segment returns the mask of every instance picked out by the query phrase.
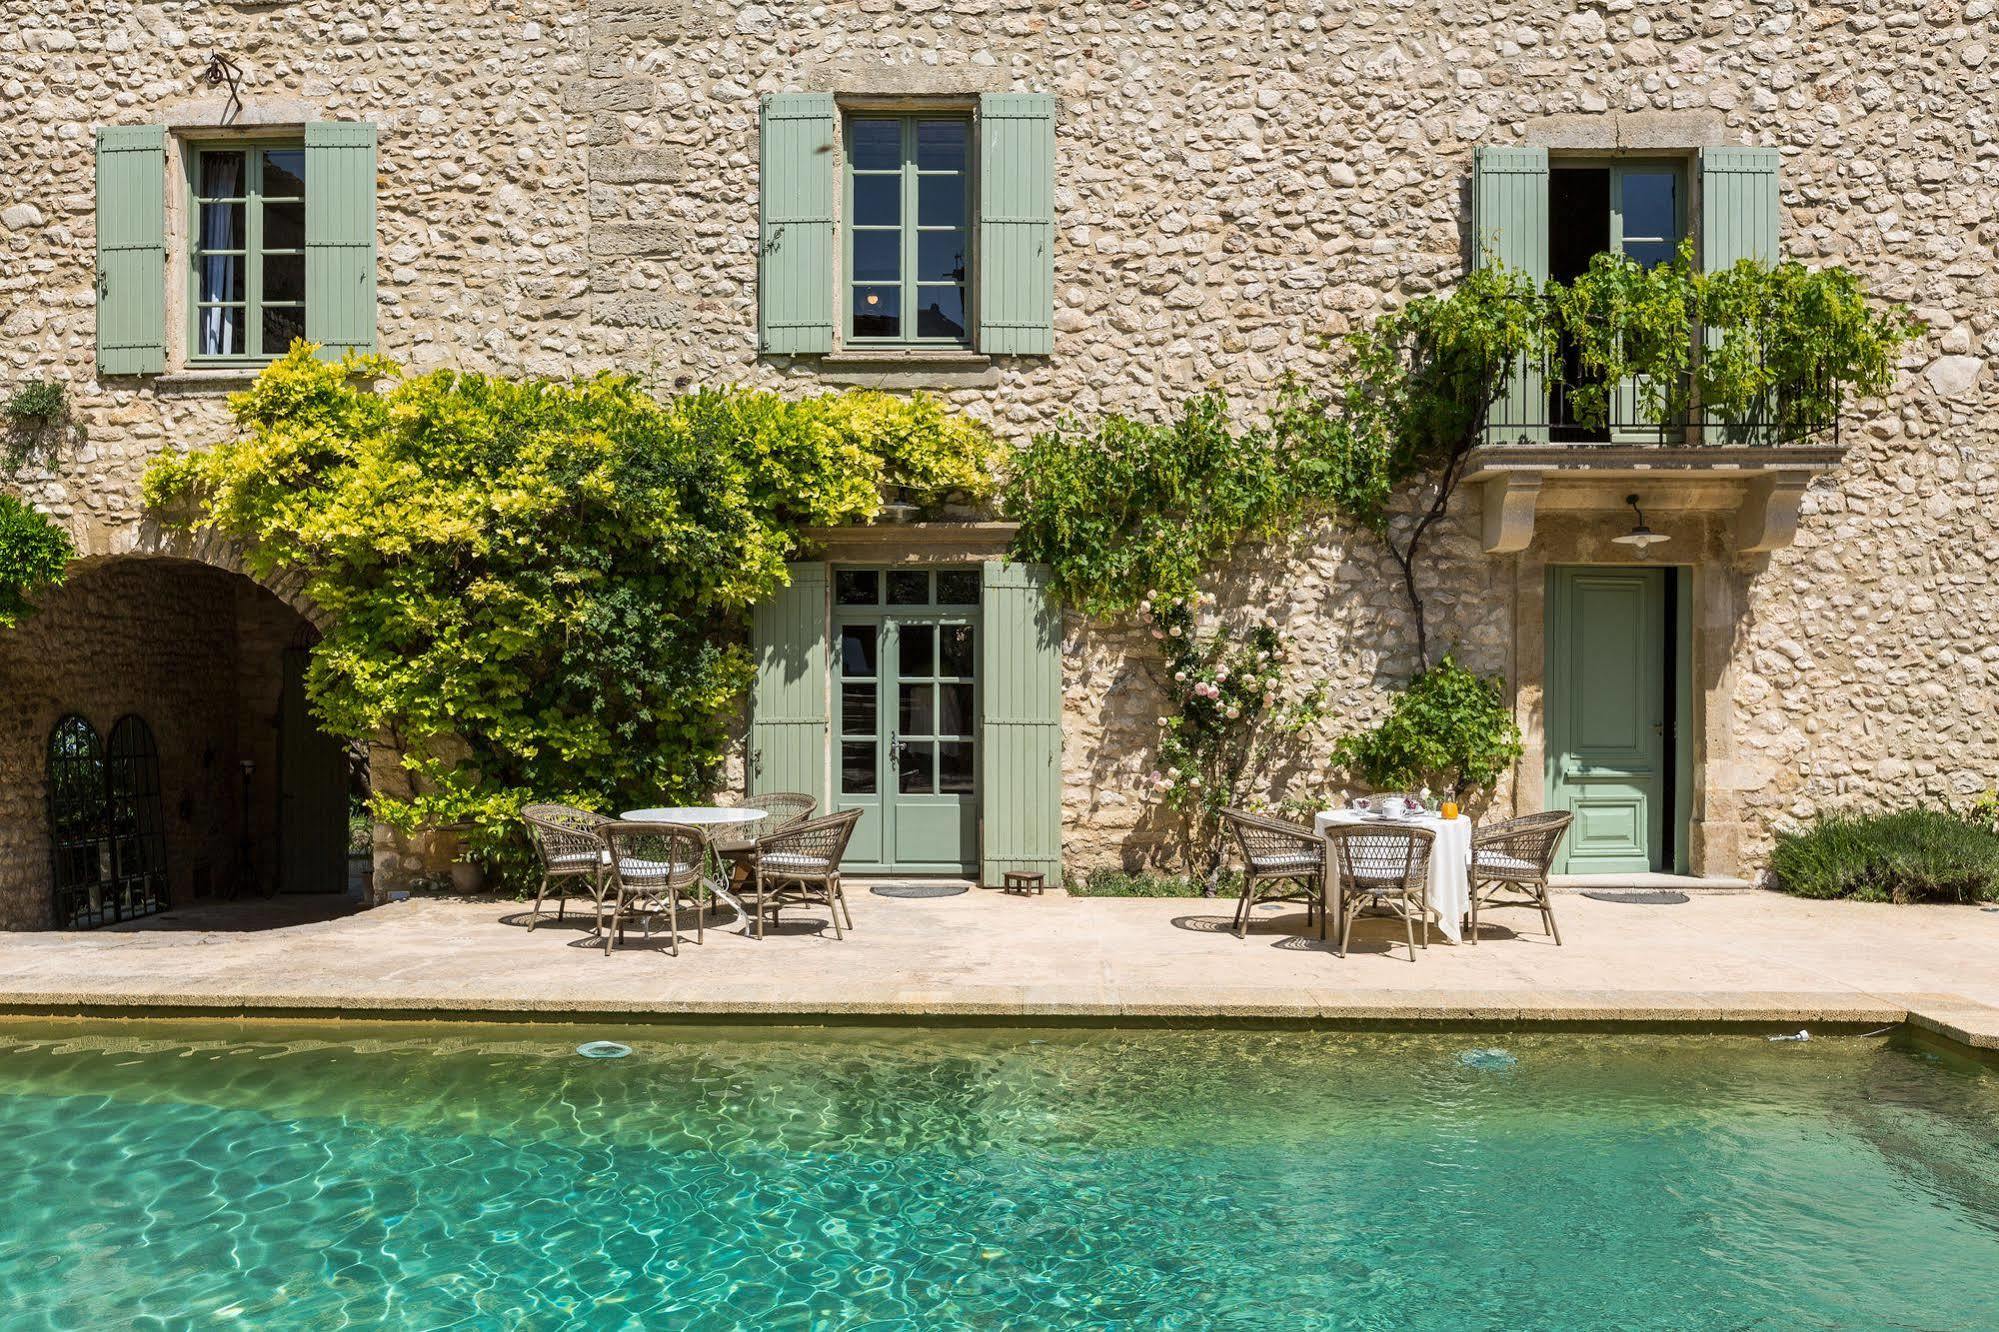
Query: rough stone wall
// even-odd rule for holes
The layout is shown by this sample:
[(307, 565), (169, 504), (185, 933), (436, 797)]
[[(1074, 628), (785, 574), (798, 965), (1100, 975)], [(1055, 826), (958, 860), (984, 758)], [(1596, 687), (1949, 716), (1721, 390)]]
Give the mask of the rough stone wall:
[[(938, 389), (1018, 438), (1070, 411), (1158, 412), (1212, 380), (1253, 406), (1280, 372), (1316, 368), (1315, 338), (1449, 280), (1463, 265), (1470, 152), (1481, 142), (1764, 143), (1784, 149), (1784, 244), (1794, 257), (1842, 261), (1932, 323), (1893, 402), (1847, 422), (1850, 457), (1809, 494), (1795, 547), (1744, 566), (1720, 685), (1733, 701), (1709, 795), (1725, 795), (1752, 860), (1774, 825), (1832, 806), (1969, 793), (1999, 768), (1994, 682), (1995, 399), (1985, 368), (1999, 314), (1999, 154), (1992, 146), (1999, 45), (1993, 0), (1717, 3), (1693, 9), (1666, 0), (1082, 4), (1037, 0), (853, 0), (814, 6), (672, 0), (221, 7), (190, 3), (97, 5), (51, 0), (0, 29), (0, 374), (67, 380), (76, 401), (77, 435), (12, 483), (80, 527), (131, 523), (142, 461), (159, 449), (206, 444), (225, 427), (214, 385), (92, 381), (92, 126), (215, 114), (196, 77), (212, 48), (237, 61), (247, 118), (353, 117), (380, 123), (380, 333), (383, 350), (412, 364), (563, 374), (617, 364), (677, 382), (754, 382), (810, 391), (836, 372), (755, 358), (756, 97), (780, 89), (900, 94), (1034, 88), (1059, 94), (1055, 353), (936, 375)], [(1223, 582), (1297, 632), (1302, 668), (1331, 682), (1341, 726), (1364, 721), (1411, 662), (1404, 617), (1379, 556), (1330, 531), (1296, 550), (1244, 558)], [(1126, 779), (1145, 765), (1156, 707), (1144, 654), (1118, 631), (1076, 627), (1069, 638), (1069, 825), (1072, 860), (1109, 860), (1149, 838)], [(1510, 669), (1520, 633), (1515, 569), (1478, 553), (1467, 514), (1431, 569), (1437, 638), (1483, 669)]]

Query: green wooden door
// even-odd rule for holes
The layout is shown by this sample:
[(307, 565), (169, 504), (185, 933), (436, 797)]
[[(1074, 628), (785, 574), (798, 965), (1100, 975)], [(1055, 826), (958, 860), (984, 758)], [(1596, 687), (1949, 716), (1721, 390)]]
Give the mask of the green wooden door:
[(347, 891), (347, 754), (339, 742), (325, 733), (309, 709), (303, 680), (310, 653), (301, 648), (286, 651), (280, 705), (278, 792), (279, 804), (279, 889), (288, 893), (333, 893)]
[(855, 869), (909, 873), (970, 873), (978, 854), (977, 724), (978, 709), (978, 573), (958, 570), (842, 570), (835, 573), (834, 700), (837, 737), (835, 809), (863, 811), (848, 856)]
[(1546, 775), (1548, 808), (1569, 810), (1575, 817), (1564, 851), (1566, 873), (1628, 873), (1670, 868), (1674, 851), (1666, 826), (1669, 769), (1666, 580), (1666, 569), (1562, 568), (1551, 570), (1549, 587)]

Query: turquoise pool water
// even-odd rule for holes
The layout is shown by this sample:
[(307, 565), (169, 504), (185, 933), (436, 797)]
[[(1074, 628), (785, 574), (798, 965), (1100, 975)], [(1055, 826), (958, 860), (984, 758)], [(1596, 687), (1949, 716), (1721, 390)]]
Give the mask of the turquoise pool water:
[[(916, 1031), (325, 1027), (0, 1023), (0, 1318), (12, 1327), (801, 1328), (1965, 1328), (1999, 1327), (1999, 1072), (1900, 1037), (1773, 1045), (1756, 1036), (1338, 1034), (1258, 1031)], [(631, 1058), (589, 1062), (572, 1050), (594, 1036), (629, 1041)]]

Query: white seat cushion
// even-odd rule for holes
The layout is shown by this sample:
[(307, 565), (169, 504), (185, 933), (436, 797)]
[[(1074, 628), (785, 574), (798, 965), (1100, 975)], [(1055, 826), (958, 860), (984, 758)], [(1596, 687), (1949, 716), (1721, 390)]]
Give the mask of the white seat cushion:
[(1306, 870), (1317, 870), (1323, 867), (1323, 856), (1302, 852), (1251, 857), (1252, 868), (1262, 871), (1289, 869)]
[(629, 880), (664, 879), (670, 875), (687, 876), (695, 873), (697, 867), (691, 863), (680, 862), (676, 863), (662, 862), (636, 858), (625, 858), (620, 862), (619, 869), (621, 876)]
[(551, 857), (549, 863), (551, 868), (572, 868), (597, 864), (609, 864), (608, 852), (579, 851), (561, 854)]
[(1537, 879), (1541, 872), (1540, 865), (1495, 851), (1485, 850), (1474, 850), (1474, 870), (1484, 877), (1499, 878), (1517, 874)]
[(830, 862), (824, 858), (795, 853), (779, 852), (763, 855), (762, 864), (767, 868), (806, 873), (822, 874), (830, 871)]

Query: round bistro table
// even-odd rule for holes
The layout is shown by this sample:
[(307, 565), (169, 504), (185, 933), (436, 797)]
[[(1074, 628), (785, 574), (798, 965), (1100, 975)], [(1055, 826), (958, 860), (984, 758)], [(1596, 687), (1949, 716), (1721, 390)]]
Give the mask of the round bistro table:
[(727, 886), (727, 876), (721, 872), (721, 858), (716, 850), (717, 834), (729, 828), (755, 822), (768, 816), (766, 810), (736, 806), (644, 807), (625, 811), (621, 817), (627, 822), (669, 823), (693, 826), (702, 831), (710, 863), (703, 872), (709, 874), (708, 886), (715, 897), (729, 906), (737, 914), (733, 924), (741, 924), (747, 934), (749, 915), (746, 906)]

